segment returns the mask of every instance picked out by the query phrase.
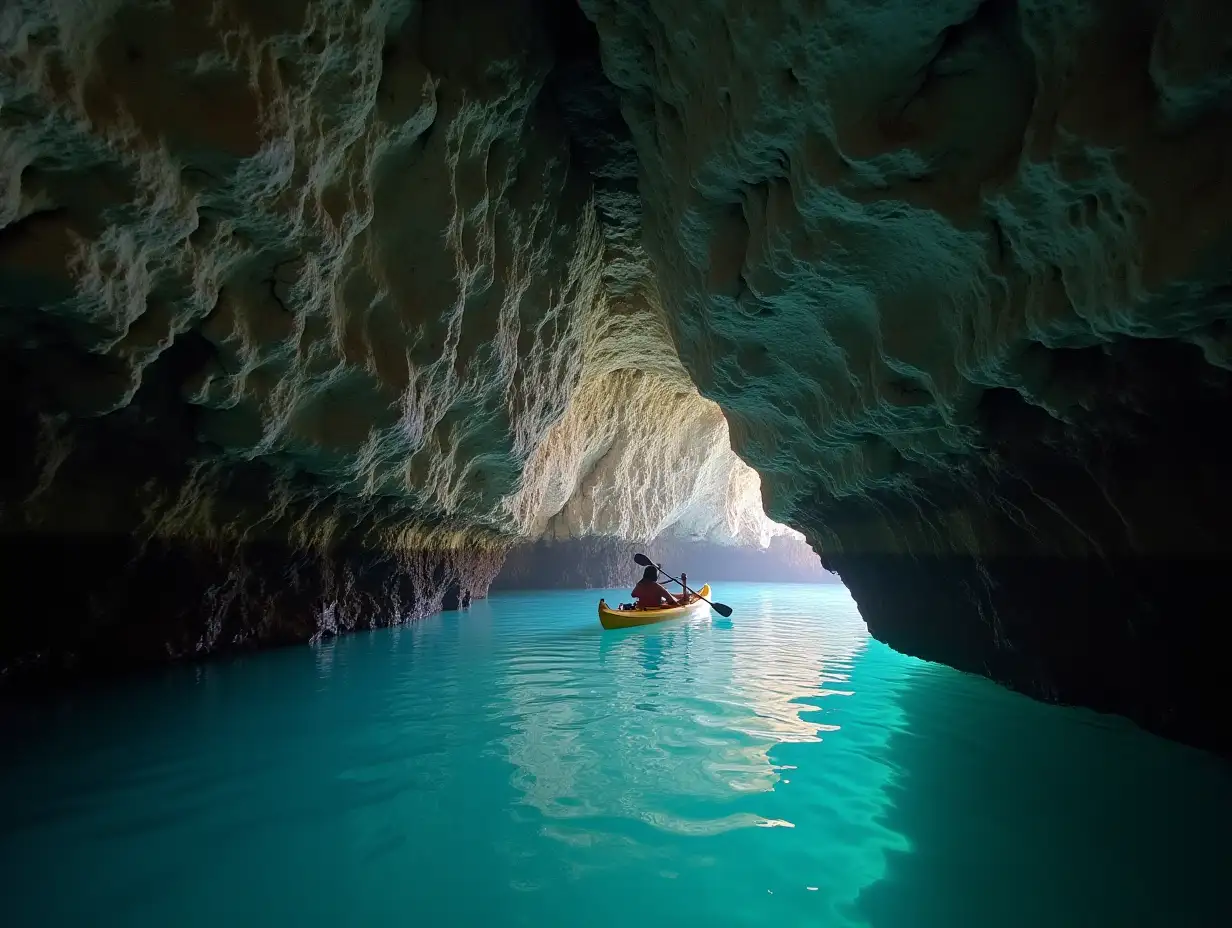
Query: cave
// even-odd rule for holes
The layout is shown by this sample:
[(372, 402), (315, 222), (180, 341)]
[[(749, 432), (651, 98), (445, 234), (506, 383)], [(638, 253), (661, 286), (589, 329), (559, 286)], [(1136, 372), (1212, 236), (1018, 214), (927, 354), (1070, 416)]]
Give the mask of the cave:
[[(0, 735), (24, 746), (0, 767), (0, 788), (27, 798), (0, 816), (0, 847), (26, 903), (55, 816), (71, 806), (90, 835), (119, 840), (126, 782), (150, 782), (149, 835), (202, 811), (158, 804), (158, 790), (240, 817), (165, 839), (201, 848), (180, 873), (233, 862), (243, 891), (166, 897), (211, 925), (270, 911), (269, 921), (388, 923), (436, 891), (444, 908), (414, 911), (440, 923), (550, 922), (553, 917), (723, 921), (826, 924), (1112, 924), (1155, 906), (1146, 885), (1216, 887), (1232, 861), (1211, 836), (1232, 826), (1222, 652), (1232, 573), (1232, 449), (1221, 434), (1232, 400), (1232, 8), (1218, 0), (956, 0), (950, 3), (693, 0), (120, 0), (102, 5), (23, 0), (0, 9), (0, 569)], [(595, 624), (595, 591), (623, 599), (648, 557), (736, 602), (698, 622), (620, 637)], [(91, 884), (127, 858), (96, 852), (99, 873), (21, 913), (32, 924), (82, 924), (99, 904), (165, 925), (140, 904), (163, 870)], [(1226, 924), (1232, 913), (1209, 893), (1176, 903), (1175, 924)], [(1151, 789), (1150, 848), (1130, 858), (1129, 810)], [(307, 832), (267, 831), (297, 801), (321, 821)], [(1057, 877), (1049, 827), (1081, 828)], [(329, 879), (301, 885), (338, 847), (357, 849)], [(103, 809), (68, 801), (88, 774)], [(298, 876), (292, 884), (256, 878), (273, 859)], [(477, 892), (462, 870), (488, 873), (505, 894)], [(1020, 906), (1008, 870), (1043, 887)], [(623, 854), (643, 867), (596, 883)], [(1100, 855), (1117, 876), (1083, 884)], [(970, 899), (964, 868), (984, 874)], [(314, 724), (339, 739), (318, 749)]]
[(1166, 737), (1228, 754), (1232, 729), (1220, 710), (1218, 645), (1227, 613), (1229, 454), (1220, 434), (1232, 391), (1228, 15), (1214, 0), (1035, 6), (1000, 0), (900, 11), (910, 25), (892, 29), (864, 3), (830, 11), (786, 2), (761, 10), (618, 0), (379, 4), (129, 3), (79, 22), (40, 1), (5, 10), (1, 56), (0, 420), (9, 439), (0, 500), (7, 607), (0, 628), (0, 686), (15, 691), (416, 620), (482, 599), (509, 555), (523, 576), (562, 556), (583, 565), (560, 584), (603, 585), (638, 545), (808, 545), (852, 593), (873, 635), (897, 650), (981, 675), (1042, 700), (1114, 712)]

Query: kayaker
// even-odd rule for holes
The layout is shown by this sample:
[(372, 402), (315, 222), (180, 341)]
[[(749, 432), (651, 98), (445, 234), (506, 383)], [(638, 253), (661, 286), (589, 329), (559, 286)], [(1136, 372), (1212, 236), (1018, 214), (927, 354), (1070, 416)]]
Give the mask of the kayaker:
[(661, 606), (664, 602), (672, 606), (680, 605), (680, 602), (657, 581), (658, 572), (655, 566), (647, 566), (644, 571), (642, 579), (631, 592), (639, 608), (652, 608)]

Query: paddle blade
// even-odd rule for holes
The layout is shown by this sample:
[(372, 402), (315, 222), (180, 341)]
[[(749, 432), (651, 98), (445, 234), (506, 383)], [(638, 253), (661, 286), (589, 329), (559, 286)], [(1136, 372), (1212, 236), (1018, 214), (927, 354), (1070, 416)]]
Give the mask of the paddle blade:
[(653, 566), (653, 562), (645, 555), (640, 553), (634, 554), (634, 559), (636, 563), (642, 566)]
[(729, 617), (733, 614), (733, 609), (725, 604), (720, 603), (712, 603), (713, 608), (723, 617)]

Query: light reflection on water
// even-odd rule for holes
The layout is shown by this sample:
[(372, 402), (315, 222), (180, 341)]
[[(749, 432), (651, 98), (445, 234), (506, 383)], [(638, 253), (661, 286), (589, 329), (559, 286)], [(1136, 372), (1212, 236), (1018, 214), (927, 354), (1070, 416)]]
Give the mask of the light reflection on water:
[[(585, 638), (540, 645), (509, 661), (500, 695), (489, 707), (497, 719), (514, 718), (506, 742), (509, 760), (518, 768), (512, 780), (528, 802), (550, 818), (628, 817), (676, 834), (713, 834), (737, 827), (785, 823), (748, 810), (726, 811), (741, 794), (770, 792), (781, 777), (769, 754), (779, 743), (816, 741), (839, 726), (822, 723), (821, 699), (846, 697), (851, 692), (818, 687), (824, 671), (833, 680), (848, 680), (853, 662), (867, 644), (867, 630), (853, 611), (841, 612), (822, 624), (815, 613), (818, 593), (812, 589), (810, 606), (794, 611), (774, 608), (767, 598), (749, 599), (736, 622), (716, 617), (649, 628), (604, 633), (594, 628)], [(845, 591), (830, 587), (825, 594), (846, 597)], [(690, 817), (673, 809), (692, 809)]]
[(845, 925), (910, 926), (1229, 923), (1217, 876), (1232, 867), (1224, 836), (1232, 827), (1225, 768), (1110, 719), (1042, 706), (978, 680), (904, 657), (869, 639), (846, 591), (837, 586), (729, 585), (718, 591), (735, 616), (603, 633), (593, 612), (599, 593), (507, 593), (461, 614), (109, 686), (3, 720), (0, 774), (0, 923), (7, 925), (431, 924), (488, 925)]

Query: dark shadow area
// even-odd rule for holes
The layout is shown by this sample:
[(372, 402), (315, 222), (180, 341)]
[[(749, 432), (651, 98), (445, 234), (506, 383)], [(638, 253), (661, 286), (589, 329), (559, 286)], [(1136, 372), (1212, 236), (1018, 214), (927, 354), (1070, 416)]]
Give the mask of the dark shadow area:
[[(1038, 351), (1028, 365), (1041, 396), (1082, 398), (1054, 415), (1014, 390), (989, 390), (977, 411), (985, 453), (970, 468), (920, 483), (918, 500), (884, 497), (876, 513), (862, 500), (830, 502), (810, 534), (852, 593), (873, 635), (905, 653), (990, 677), (1037, 698), (1123, 714), (1153, 732), (1228, 755), (1232, 752), (1232, 724), (1224, 710), (1222, 641), (1229, 614), (1228, 579), (1232, 566), (1232, 498), (1227, 491), (1232, 445), (1213, 438), (1212, 424), (1225, 420), (1232, 397), (1232, 374), (1210, 367), (1194, 345), (1124, 338), (1101, 349)], [(970, 537), (931, 528), (948, 522), (969, 526)], [(870, 520), (885, 519), (887, 534), (869, 533)]]
[(885, 755), (899, 774), (887, 790), (892, 802), (882, 824), (910, 841), (911, 851), (889, 855), (886, 877), (863, 891), (858, 906), (860, 916), (879, 928), (985, 925), (1007, 928), (1050, 926), (1210, 926), (1232, 923), (1232, 905), (1224, 885), (1232, 867), (1232, 777), (1227, 766), (1214, 756), (1148, 735), (1120, 720), (1040, 704), (974, 677), (930, 667), (901, 696), (906, 725), (892, 736)]

